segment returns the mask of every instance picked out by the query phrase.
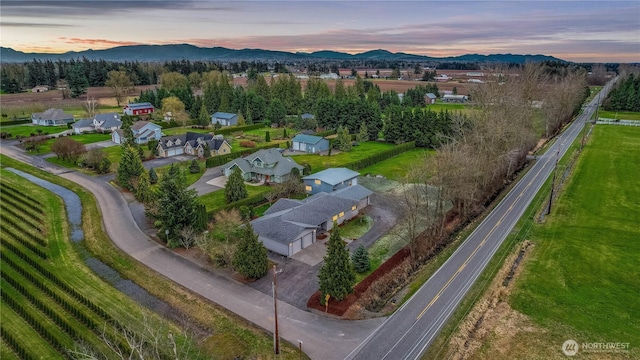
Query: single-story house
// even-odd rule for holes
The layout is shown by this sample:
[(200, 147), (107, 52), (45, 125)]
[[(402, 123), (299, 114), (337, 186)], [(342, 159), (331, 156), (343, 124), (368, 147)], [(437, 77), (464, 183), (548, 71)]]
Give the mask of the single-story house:
[(211, 118), (212, 123), (214, 126), (217, 122), (218, 123), (222, 126), (233, 126), (237, 125), (238, 118), (237, 114), (222, 112), (217, 112), (210, 116), (212, 117)]
[(431, 104), (435, 104), (437, 97), (435, 94), (431, 93), (427, 93), (424, 98), (425, 102), (427, 105)]
[(451, 95), (447, 94), (442, 97), (442, 101), (445, 102), (451, 102), (464, 103), (468, 100), (468, 96), (466, 95)]
[(214, 156), (231, 152), (231, 147), (227, 141), (223, 138), (208, 134), (190, 132), (173, 136), (165, 136), (160, 139), (157, 148), (159, 157), (166, 157), (184, 154), (193, 155), (202, 157), (206, 148), (210, 151), (210, 155)]
[(239, 169), (241, 172), (245, 181), (263, 181), (277, 183), (281, 183), (288, 180), (293, 169), (296, 168), (301, 175), (305, 167), (297, 164), (292, 158), (283, 156), (280, 150), (275, 148), (260, 150), (245, 157), (235, 159), (231, 161), (223, 166), (225, 176), (229, 177), (234, 169)]
[[(136, 121), (131, 127), (135, 143), (140, 144), (145, 144), (152, 140), (160, 140), (162, 136), (160, 126), (148, 121)], [(117, 144), (121, 144), (125, 138), (122, 129), (118, 129), (112, 132), (112, 141)]]
[(369, 198), (372, 192), (359, 184), (333, 193), (318, 193), (303, 200), (285, 199), (280, 199), (263, 214), (265, 215), (250, 222), (260, 241), (264, 244), (266, 248), (276, 253), (289, 257), (316, 242), (317, 233), (332, 230), (334, 220), (338, 225), (354, 217), (365, 207), (369, 204)]
[(154, 106), (148, 102), (142, 103), (135, 103), (127, 104), (123, 109), (124, 114), (132, 116), (147, 115), (152, 114), (155, 110)]
[(360, 174), (358, 172), (345, 168), (331, 168), (306, 176), (302, 178), (305, 186), (305, 191), (310, 194), (315, 194), (321, 192), (325, 192), (329, 193), (344, 187), (355, 185), (357, 185), (357, 179)]
[(37, 113), (32, 113), (32, 123), (36, 125), (47, 126), (54, 126), (63, 125), (74, 122), (74, 118), (73, 114), (67, 113), (60, 109), (51, 108), (43, 112)]
[(317, 153), (329, 150), (329, 140), (323, 138), (323, 137), (301, 134), (297, 134), (292, 140), (292, 151), (300, 151), (310, 153)]
[(119, 113), (112, 112), (111, 113), (97, 114), (91, 119), (83, 119), (76, 122), (72, 126), (76, 135), (84, 132), (98, 131), (107, 132), (111, 132), (120, 128), (122, 124)]

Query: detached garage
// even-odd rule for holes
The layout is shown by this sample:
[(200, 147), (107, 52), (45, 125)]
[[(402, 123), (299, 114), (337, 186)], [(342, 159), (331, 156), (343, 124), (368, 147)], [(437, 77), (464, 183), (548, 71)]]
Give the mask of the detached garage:
[(301, 134), (297, 134), (292, 140), (292, 151), (299, 151), (309, 153), (317, 153), (329, 150), (329, 140), (317, 136)]

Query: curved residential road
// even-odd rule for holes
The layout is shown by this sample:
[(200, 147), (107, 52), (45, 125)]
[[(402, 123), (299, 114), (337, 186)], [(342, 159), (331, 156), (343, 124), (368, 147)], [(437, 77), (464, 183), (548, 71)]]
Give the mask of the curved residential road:
[(552, 171), (558, 158), (562, 157), (576, 137), (581, 133), (586, 122), (596, 109), (600, 98), (604, 99), (615, 79), (601, 89), (601, 94), (585, 107), (582, 114), (561, 134), (545, 154), (540, 157), (532, 167), (497, 206), (441, 267), (418, 291), (415, 295), (390, 317), (364, 342), (349, 355), (348, 359), (386, 359), (395, 360), (420, 358), (446, 322), (517, 222)]
[[(243, 318), (270, 332), (274, 330), (273, 297), (229, 279), (207, 271), (180, 257), (148, 238), (137, 225), (125, 200), (120, 192), (105, 181), (48, 163), (41, 158), (32, 156), (7, 142), (1, 142), (0, 153), (55, 174), (79, 184), (95, 196), (103, 216), (103, 224), (110, 239), (123, 251), (150, 268), (171, 280), (210, 300)], [(281, 338), (296, 346), (302, 341), (302, 350), (313, 359), (343, 359), (377, 327), (385, 320), (377, 319), (354, 321), (339, 320), (316, 315), (279, 301), (278, 308), (279, 334)]]

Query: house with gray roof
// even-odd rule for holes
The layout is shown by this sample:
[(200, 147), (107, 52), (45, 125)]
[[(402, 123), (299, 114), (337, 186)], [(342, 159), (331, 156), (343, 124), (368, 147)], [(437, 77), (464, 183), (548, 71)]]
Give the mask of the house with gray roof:
[(357, 185), (357, 179), (360, 174), (358, 172), (345, 168), (331, 168), (306, 176), (302, 178), (305, 186), (305, 191), (309, 194), (315, 194), (321, 192), (332, 192), (343, 187)]
[(329, 140), (322, 137), (311, 135), (301, 134), (297, 134), (292, 140), (292, 151), (300, 151), (308, 153), (317, 153), (329, 150)]
[(360, 185), (349, 187), (353, 191), (344, 190), (331, 193), (318, 193), (303, 200), (287, 199), (280, 199), (264, 213), (263, 217), (253, 220), (251, 223), (260, 240), (267, 249), (282, 255), (289, 257), (316, 242), (316, 234), (332, 230), (334, 222), (340, 224), (354, 217), (369, 204), (368, 198), (373, 193)]
[(431, 93), (426, 93), (424, 97), (426, 105), (427, 104), (435, 104), (437, 99), (437, 97), (435, 94)]
[(32, 113), (32, 123), (36, 125), (47, 126), (54, 126), (63, 125), (74, 122), (74, 118), (73, 114), (67, 113), (60, 109), (51, 108), (43, 112), (37, 113)]
[(115, 130), (120, 129), (122, 125), (119, 114), (114, 112), (110, 112), (112, 113), (97, 114), (92, 118), (82, 119), (74, 123), (72, 126), (73, 129), (76, 134), (80, 134), (84, 132), (105, 132), (110, 133)]
[[(158, 140), (162, 137), (161, 128), (160, 126), (151, 122), (147, 121), (137, 121), (131, 126), (131, 130), (133, 134), (134, 142), (137, 144), (145, 144), (152, 140)], [(126, 139), (126, 138), (122, 129), (117, 129), (112, 132), (112, 141), (117, 144), (123, 143)]]
[(263, 149), (242, 158), (235, 159), (224, 165), (223, 169), (225, 176), (229, 177), (234, 169), (239, 169), (241, 172), (245, 181), (267, 182), (280, 183), (287, 181), (289, 178), (293, 169), (296, 168), (301, 175), (305, 167), (297, 164), (292, 158), (283, 156), (280, 150), (275, 148)]
[(222, 137), (217, 137), (213, 135), (209, 134), (190, 132), (171, 136), (163, 136), (159, 141), (157, 147), (157, 152), (159, 157), (167, 157), (185, 154), (202, 157), (205, 151), (210, 151), (210, 155), (214, 156), (231, 152), (231, 147), (227, 141)]
[(233, 113), (219, 112), (215, 112), (211, 117), (212, 124), (214, 125), (218, 123), (222, 126), (233, 126), (237, 125), (238, 117), (238, 115)]

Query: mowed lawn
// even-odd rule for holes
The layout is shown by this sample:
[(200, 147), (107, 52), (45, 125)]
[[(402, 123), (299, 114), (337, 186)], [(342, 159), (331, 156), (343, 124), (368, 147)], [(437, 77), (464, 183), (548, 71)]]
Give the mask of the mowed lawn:
[(611, 111), (599, 110), (598, 115), (599, 118), (615, 119), (630, 120), (640, 120), (640, 112), (617, 111)]
[[(28, 124), (24, 124), (22, 125), (16, 125), (0, 126), (0, 131), (10, 133), (12, 138), (16, 139), (16, 136), (28, 137), (32, 134), (37, 135), (51, 135), (60, 133), (69, 129), (65, 126), (44, 126)], [(40, 133), (37, 132), (40, 130)]]
[(342, 152), (334, 151), (331, 156), (315, 154), (296, 155), (292, 155), (291, 158), (301, 165), (308, 164), (311, 166), (311, 172), (313, 173), (332, 167), (340, 167), (346, 164), (375, 154), (392, 148), (395, 145), (388, 143), (371, 141), (362, 143), (357, 146), (353, 146), (351, 152)]
[(392, 180), (401, 180), (410, 174), (411, 170), (423, 164), (426, 156), (434, 153), (434, 150), (422, 148), (415, 148), (394, 157), (370, 166), (359, 171), (362, 175), (371, 174), (372, 176), (381, 175)]
[[(216, 191), (203, 195), (198, 198), (199, 203), (203, 204), (208, 212), (219, 208), (227, 204), (224, 192), (224, 188)], [(260, 193), (268, 191), (271, 187), (262, 185), (260, 186), (246, 186), (247, 192), (249, 197), (257, 195)]]
[(535, 244), (530, 259), (517, 282), (510, 303), (514, 309), (523, 313), (548, 330), (562, 344), (563, 339), (574, 339), (580, 344), (587, 342), (629, 342), (633, 354), (639, 354), (640, 340), (640, 223), (640, 188), (638, 184), (640, 157), (640, 129), (635, 127), (613, 126), (596, 126), (591, 139), (577, 165), (570, 181), (566, 186), (551, 215), (543, 225), (534, 225), (532, 239)]

